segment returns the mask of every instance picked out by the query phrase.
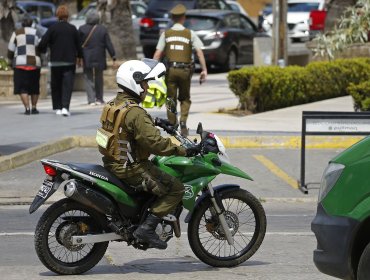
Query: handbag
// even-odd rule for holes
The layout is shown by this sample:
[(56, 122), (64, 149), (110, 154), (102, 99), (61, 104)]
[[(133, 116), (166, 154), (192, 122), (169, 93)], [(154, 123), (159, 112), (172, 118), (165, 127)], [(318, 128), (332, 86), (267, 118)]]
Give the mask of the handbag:
[(87, 37), (82, 45), (82, 48), (84, 48), (87, 44), (91, 37), (94, 31), (97, 26), (98, 25), (94, 25), (90, 32), (89, 33)]

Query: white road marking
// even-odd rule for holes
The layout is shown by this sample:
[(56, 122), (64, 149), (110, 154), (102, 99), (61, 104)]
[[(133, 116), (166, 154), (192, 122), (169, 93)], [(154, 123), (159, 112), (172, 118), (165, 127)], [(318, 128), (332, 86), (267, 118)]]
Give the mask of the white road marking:
[[(266, 232), (266, 235), (273, 236), (314, 236), (314, 233), (312, 232)], [(0, 235), (0, 237), (9, 236), (34, 236), (34, 232), (1, 232)], [(181, 232), (181, 235), (187, 235), (187, 232)], [(242, 233), (245, 234), (250, 234), (248, 233)]]

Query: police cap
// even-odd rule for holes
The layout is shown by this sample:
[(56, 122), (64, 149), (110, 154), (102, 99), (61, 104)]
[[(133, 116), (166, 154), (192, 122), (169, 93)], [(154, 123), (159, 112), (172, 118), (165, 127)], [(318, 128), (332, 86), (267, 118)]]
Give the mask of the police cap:
[(178, 16), (182, 15), (186, 13), (186, 8), (183, 4), (179, 4), (177, 5), (170, 10), (170, 14), (177, 16)]

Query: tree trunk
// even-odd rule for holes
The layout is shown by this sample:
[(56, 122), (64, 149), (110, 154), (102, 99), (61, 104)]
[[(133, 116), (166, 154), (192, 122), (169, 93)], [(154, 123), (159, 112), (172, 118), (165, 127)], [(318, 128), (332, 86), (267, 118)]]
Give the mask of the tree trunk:
[(136, 45), (133, 32), (132, 19), (132, 15), (129, 0), (99, 0), (98, 9), (101, 14), (103, 23), (107, 26), (113, 44), (116, 52), (117, 59), (128, 60), (133, 59), (137, 59), (136, 49)]
[(332, 30), (333, 30), (334, 27), (338, 22), (343, 13), (346, 9), (347, 8), (351, 6), (354, 6), (357, 1), (355, 0), (330, 0), (327, 6), (327, 14), (325, 24), (325, 32)]
[(8, 42), (12, 33), (13, 33), (15, 26), (16, 15), (14, 11), (15, 4), (15, 0), (5, 0), (0, 3), (0, 19), (1, 33), (1, 37), (4, 41)]

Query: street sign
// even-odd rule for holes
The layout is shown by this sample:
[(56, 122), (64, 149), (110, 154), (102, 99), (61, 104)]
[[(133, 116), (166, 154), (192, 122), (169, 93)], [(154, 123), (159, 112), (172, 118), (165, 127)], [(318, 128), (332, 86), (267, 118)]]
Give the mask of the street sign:
[(302, 111), (302, 123), (301, 146), (301, 167), (300, 180), (298, 183), (299, 189), (306, 194), (308, 193), (308, 188), (305, 179), (305, 157), (306, 135), (370, 135), (370, 112), (340, 112)]

